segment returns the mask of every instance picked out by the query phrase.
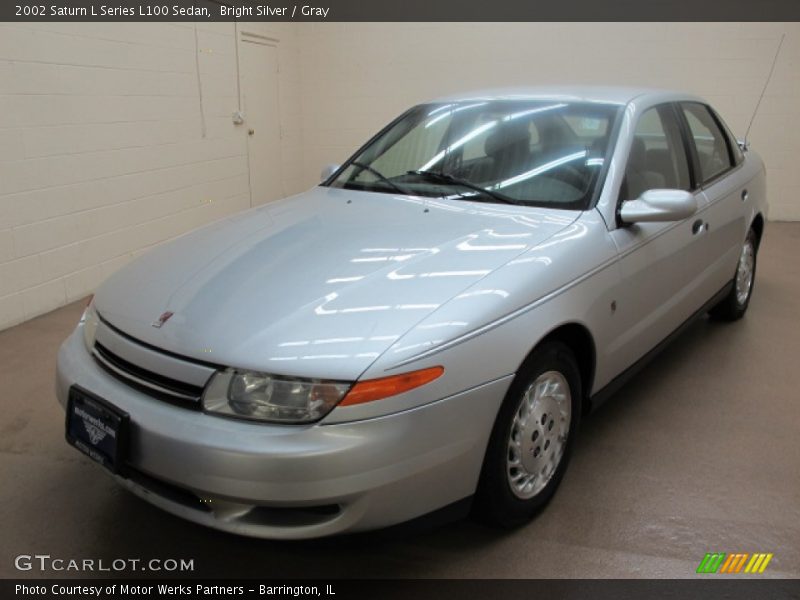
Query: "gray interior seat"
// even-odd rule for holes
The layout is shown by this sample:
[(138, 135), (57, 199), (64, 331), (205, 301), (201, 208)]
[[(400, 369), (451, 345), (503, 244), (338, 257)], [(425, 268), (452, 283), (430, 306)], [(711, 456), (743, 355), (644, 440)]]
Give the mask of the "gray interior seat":
[(663, 174), (649, 168), (647, 157), (647, 150), (644, 141), (637, 137), (633, 140), (625, 175), (625, 180), (621, 192), (623, 200), (636, 199), (646, 190), (666, 187), (666, 179)]
[(675, 171), (675, 167), (669, 149), (651, 149), (646, 151), (646, 158), (645, 162), (648, 171), (660, 174), (664, 179), (664, 186), (668, 188), (679, 189), (682, 187), (678, 179), (678, 175)]
[(470, 173), (470, 178), (477, 182), (494, 182), (509, 178), (522, 173), (527, 168), (531, 161), (530, 147), (531, 137), (527, 125), (516, 124), (512, 125), (501, 125), (487, 137), (484, 143), (484, 151), (488, 159), (476, 165)]

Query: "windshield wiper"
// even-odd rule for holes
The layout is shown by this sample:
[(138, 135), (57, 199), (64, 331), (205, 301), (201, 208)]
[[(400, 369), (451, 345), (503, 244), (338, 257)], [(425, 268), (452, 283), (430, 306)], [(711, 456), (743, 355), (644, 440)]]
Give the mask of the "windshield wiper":
[(456, 185), (468, 188), (489, 197), (498, 202), (516, 205), (521, 203), (503, 194), (482, 187), (464, 179), (445, 173), (423, 170), (413, 170), (406, 173), (423, 177), (433, 182)]
[(352, 161), (350, 164), (360, 168), (369, 172), (376, 176), (381, 181), (386, 183), (400, 193), (404, 195), (414, 195), (412, 192), (395, 183), (377, 170), (366, 164), (356, 161)]

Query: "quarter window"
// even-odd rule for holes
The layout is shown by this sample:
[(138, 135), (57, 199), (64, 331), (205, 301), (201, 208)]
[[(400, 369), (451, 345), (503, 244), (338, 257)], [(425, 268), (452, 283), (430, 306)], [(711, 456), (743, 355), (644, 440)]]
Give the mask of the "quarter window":
[(700, 178), (703, 183), (707, 183), (732, 167), (731, 155), (729, 151), (728, 143), (724, 134), (706, 106), (698, 103), (682, 103), (682, 107), (697, 154), (700, 170)]
[(668, 104), (649, 109), (642, 114), (636, 127), (620, 195), (623, 201), (637, 198), (644, 192), (651, 189), (676, 189), (687, 190), (692, 189), (687, 157), (674, 111)]

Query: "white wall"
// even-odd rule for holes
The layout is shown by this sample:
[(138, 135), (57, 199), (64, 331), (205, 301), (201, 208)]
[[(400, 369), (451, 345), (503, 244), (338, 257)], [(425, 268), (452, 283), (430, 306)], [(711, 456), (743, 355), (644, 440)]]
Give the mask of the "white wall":
[(542, 23), (407, 23), (363, 24), (316, 23), (299, 25), (300, 35), (303, 112), (306, 123), (304, 172), (306, 184), (314, 184), (322, 164), (342, 161), (365, 140), (410, 105), (448, 93), (495, 86), (578, 83), (641, 85), (682, 89), (702, 95), (718, 109), (738, 137), (743, 135), (765, 82), (782, 32), (787, 34), (776, 68), (750, 136), (753, 147), (762, 154), (769, 169), (770, 218), (777, 220), (800, 220), (800, 77), (800, 24), (796, 23), (685, 23), (650, 23), (646, 24), (584, 23), (564, 24)]
[[(84, 296), (112, 272), (150, 246), (250, 205), (245, 126), (234, 126), (230, 115), (238, 106), (235, 34), (233, 24), (160, 23), (140, 24), (26, 23), (0, 25), (0, 329)], [(284, 192), (298, 192), (301, 178), (298, 52), (295, 31), (290, 25), (251, 25), (279, 40), (283, 142)]]

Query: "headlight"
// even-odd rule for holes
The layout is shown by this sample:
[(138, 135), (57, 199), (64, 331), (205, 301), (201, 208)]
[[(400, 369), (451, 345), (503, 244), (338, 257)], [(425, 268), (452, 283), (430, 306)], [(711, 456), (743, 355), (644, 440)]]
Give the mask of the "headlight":
[(286, 423), (308, 423), (321, 419), (334, 408), (350, 389), (350, 383), (309, 380), (295, 380), (261, 373), (228, 369), (216, 373), (203, 396), (203, 409), (209, 412), (245, 419)]
[(434, 381), (445, 373), (442, 365), (381, 378), (361, 381), (354, 384), (343, 382), (315, 380), (311, 379), (302, 380), (255, 372), (230, 369), (219, 371), (214, 375), (203, 396), (203, 408), (207, 412), (256, 421), (283, 423), (309, 423), (320, 420), (338, 405), (351, 406), (384, 399), (404, 393)]
[(94, 347), (99, 318), (94, 305), (94, 299), (92, 296), (81, 318), (80, 322), (83, 326), (83, 332), (84, 340), (87, 350), (91, 353)]

